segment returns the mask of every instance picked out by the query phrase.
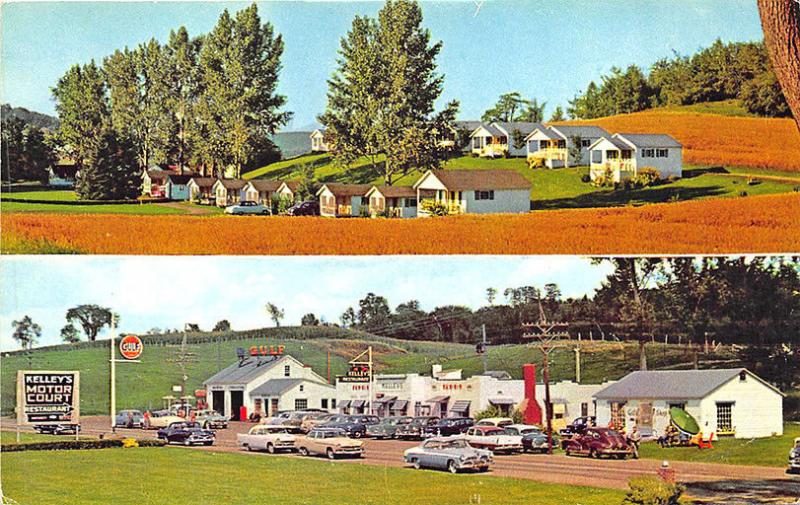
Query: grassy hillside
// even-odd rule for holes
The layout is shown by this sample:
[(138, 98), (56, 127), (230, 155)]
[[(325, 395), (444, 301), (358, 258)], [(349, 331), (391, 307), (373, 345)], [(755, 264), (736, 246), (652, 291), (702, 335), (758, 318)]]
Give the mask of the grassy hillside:
[[(411, 342), (337, 329), (273, 328), (223, 334), (192, 334), (188, 348), (197, 358), (187, 366), (187, 390), (191, 392), (201, 387), (202, 381), (236, 360), (236, 348), (268, 343), (285, 345), (288, 353), (310, 366), (324, 378), (327, 373), (327, 352), (331, 353), (331, 377), (345, 373), (348, 360), (365, 349), (367, 345), (373, 345), (377, 371), (385, 373), (430, 373), (431, 364), (443, 364), (445, 368), (460, 368), (466, 376), (482, 372), (482, 360), (474, 352), (473, 345), (430, 342)], [(2, 413), (7, 414), (13, 409), (15, 398), (15, 378), (17, 369), (52, 369), (79, 370), (81, 374), (81, 404), (84, 415), (108, 412), (109, 383), (108, 372), (108, 341), (39, 348), (30, 353), (13, 353), (3, 356), (2, 379)], [(159, 408), (162, 396), (171, 394), (171, 386), (180, 383), (181, 373), (179, 367), (170, 361), (179, 349), (179, 335), (165, 337), (146, 337), (142, 363), (123, 364), (117, 367), (117, 388), (118, 408)], [(633, 370), (639, 362), (635, 344), (603, 343), (584, 343), (582, 364), (583, 382), (592, 383), (618, 378)], [(489, 370), (507, 370), (515, 378), (520, 378), (523, 363), (541, 363), (541, 352), (524, 344), (490, 347), (487, 360)], [(651, 367), (685, 366), (691, 360), (683, 348), (653, 345), (648, 350)], [(565, 348), (553, 354), (551, 368), (553, 380), (574, 379), (574, 354), (571, 348)]]

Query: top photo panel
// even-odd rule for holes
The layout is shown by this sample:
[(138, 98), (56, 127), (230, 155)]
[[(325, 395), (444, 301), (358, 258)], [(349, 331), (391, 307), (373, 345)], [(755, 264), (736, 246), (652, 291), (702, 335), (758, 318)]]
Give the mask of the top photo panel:
[(14, 2), (2, 4), (2, 121), (1, 252), (7, 254), (280, 255), (501, 254), (659, 255), (684, 254), (796, 253), (800, 245), (800, 0), (638, 0), (446, 1), (378, 0), (363, 2)]

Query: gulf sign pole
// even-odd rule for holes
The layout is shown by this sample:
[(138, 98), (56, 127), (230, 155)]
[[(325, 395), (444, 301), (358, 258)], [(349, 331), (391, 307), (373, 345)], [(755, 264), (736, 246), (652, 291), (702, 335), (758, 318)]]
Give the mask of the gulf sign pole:
[(110, 421), (112, 433), (115, 433), (116, 423), (116, 363), (140, 363), (139, 357), (143, 350), (143, 344), (140, 338), (134, 335), (128, 335), (122, 338), (119, 345), (120, 353), (125, 359), (121, 360), (117, 359), (115, 353), (116, 327), (116, 317), (112, 315), (112, 319), (110, 341)]

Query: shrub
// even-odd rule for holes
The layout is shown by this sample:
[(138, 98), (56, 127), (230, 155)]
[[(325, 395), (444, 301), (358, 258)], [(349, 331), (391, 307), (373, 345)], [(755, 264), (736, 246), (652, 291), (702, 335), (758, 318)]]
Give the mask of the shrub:
[(445, 216), (449, 215), (449, 210), (447, 206), (443, 203), (432, 200), (423, 200), (420, 205), (420, 208), (432, 216)]
[(532, 169), (544, 168), (545, 164), (544, 158), (536, 157), (528, 159), (528, 166), (531, 170)]
[(606, 168), (603, 174), (596, 176), (592, 184), (597, 187), (613, 187), (617, 189), (617, 183), (614, 182), (613, 177), (613, 172), (610, 168)]
[(800, 192), (800, 186), (794, 186), (793, 188), (793, 192)]
[(678, 505), (680, 497), (684, 490), (683, 486), (674, 483), (668, 482), (656, 477), (649, 476), (630, 478), (629, 485), (630, 489), (623, 500), (623, 505)]
[(137, 440), (132, 438), (123, 439), (123, 441), (122, 448), (131, 448), (140, 447), (140, 445), (137, 441)]
[(591, 178), (590, 175), (586, 174), (585, 174), (581, 176), (581, 181), (584, 183), (589, 183), (591, 182)]
[[(97, 449), (124, 447), (160, 447), (166, 445), (166, 441), (155, 439), (143, 439), (139, 440), (131, 439), (124, 440), (118, 439), (80, 439), (78, 440), (63, 440), (45, 441), (12, 443), (0, 445), (0, 451), (5, 452), (17, 452), (33, 450), (74, 450)], [(125, 445), (131, 440), (135, 445)]]
[(748, 196), (748, 195), (747, 191), (741, 190), (743, 191), (739, 191), (738, 196), (740, 197), (744, 197)]
[(661, 175), (659, 171), (651, 167), (643, 167), (642, 169), (638, 170), (636, 175), (631, 178), (634, 188), (642, 188), (652, 186), (658, 183), (661, 179)]
[(477, 421), (488, 418), (506, 417), (510, 417), (515, 423), (519, 424), (523, 422), (523, 416), (522, 412), (516, 409), (512, 411), (510, 415), (504, 414), (497, 406), (491, 405), (488, 408), (475, 414), (473, 418)]

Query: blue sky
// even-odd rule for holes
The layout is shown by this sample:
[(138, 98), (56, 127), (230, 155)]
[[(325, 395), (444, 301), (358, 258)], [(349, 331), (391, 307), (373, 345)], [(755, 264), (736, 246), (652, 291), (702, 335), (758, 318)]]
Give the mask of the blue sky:
[(114, 257), (19, 256), (4, 258), (0, 270), (0, 350), (17, 348), (11, 337), (11, 322), (29, 314), (44, 329), (40, 345), (59, 343), (59, 331), (66, 323), (64, 316), (69, 308), (79, 304), (96, 304), (110, 307), (121, 316), (121, 331), (140, 333), (154, 327), (182, 328), (185, 322), (195, 322), (207, 330), (223, 318), (229, 319), (235, 330), (271, 326), (263, 306), (268, 302), (273, 302), (286, 311), (285, 325), (298, 324), (303, 314), (313, 312), (331, 322), (338, 322), (342, 312), (369, 292), (385, 296), (392, 308), (411, 299), (419, 300), (423, 309), (429, 310), (442, 305), (463, 305), (476, 309), (486, 304), (485, 289), (493, 286), (501, 292), (508, 287), (557, 283), (566, 297), (577, 297), (594, 292), (612, 269), (608, 264), (592, 265), (590, 259), (564, 256), (423, 256), (363, 257)]
[[(444, 41), (439, 68), (446, 77), (443, 100), (460, 99), (462, 119), (476, 119), (501, 93), (514, 90), (548, 102), (548, 114), (556, 104), (564, 105), (582, 88), (615, 65), (622, 66), (634, 63), (646, 66), (676, 51), (687, 55), (719, 38), (725, 41), (759, 41), (762, 37), (755, 0), (487, 0), (476, 15), (473, 1), (423, 2), (425, 22), (434, 39)], [(210, 30), (224, 7), (234, 11), (248, 4), (241, 2), (144, 2), (138, 3), (20, 2), (2, 5), (2, 101), (47, 113), (54, 112), (49, 90), (72, 63), (99, 60), (124, 45), (133, 46), (154, 37), (164, 42), (170, 30), (184, 24), (193, 36)], [(287, 109), (295, 112), (294, 129), (309, 125), (325, 107), (326, 80), (334, 69), (338, 44), (356, 14), (376, 14), (383, 2), (285, 2), (258, 2), (262, 18), (273, 23), (286, 42), (279, 90), (288, 97)]]

